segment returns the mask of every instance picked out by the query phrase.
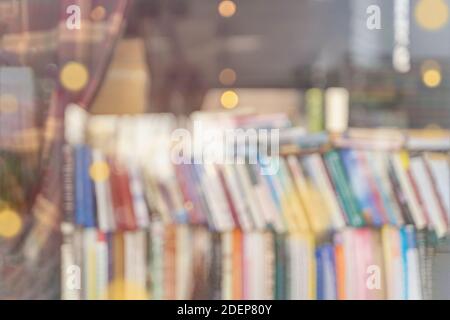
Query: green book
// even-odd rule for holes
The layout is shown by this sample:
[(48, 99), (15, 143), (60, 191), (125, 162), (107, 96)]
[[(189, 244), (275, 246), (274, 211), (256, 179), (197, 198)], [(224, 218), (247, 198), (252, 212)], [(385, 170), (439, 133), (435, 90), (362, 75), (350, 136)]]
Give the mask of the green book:
[(365, 224), (362, 214), (362, 212), (350, 187), (350, 185), (342, 164), (338, 153), (333, 150), (328, 152), (324, 156), (325, 162), (330, 173), (331, 178), (333, 182), (339, 201), (347, 216), (349, 224), (354, 227), (359, 227)]
[(286, 291), (286, 264), (287, 262), (285, 242), (286, 242), (285, 235), (283, 234), (274, 234), (275, 254), (276, 259), (275, 260), (275, 300), (284, 300), (287, 298)]
[(309, 132), (322, 132), (324, 129), (324, 112), (323, 97), (323, 93), (321, 89), (315, 88), (311, 88), (313, 89), (308, 89), (305, 93), (305, 100), (306, 112), (307, 124)]

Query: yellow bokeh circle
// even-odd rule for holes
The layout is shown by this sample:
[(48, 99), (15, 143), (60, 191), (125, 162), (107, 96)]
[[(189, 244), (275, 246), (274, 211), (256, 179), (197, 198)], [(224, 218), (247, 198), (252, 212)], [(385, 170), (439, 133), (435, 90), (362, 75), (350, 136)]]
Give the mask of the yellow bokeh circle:
[(87, 69), (83, 64), (76, 62), (68, 62), (62, 69), (60, 75), (60, 79), (62, 86), (66, 89), (70, 91), (75, 91), (73, 92), (79, 91), (84, 88), (87, 84), (89, 77), (89, 73)]
[(22, 220), (18, 213), (11, 209), (8, 208), (0, 210), (0, 237), (7, 238), (12, 238), (18, 235), (22, 228)]
[(221, 97), (221, 102), (222, 106), (226, 109), (232, 109), (236, 107), (238, 107), (237, 106), (239, 102), (239, 97), (235, 91), (231, 90), (228, 90), (224, 92)]
[(89, 171), (91, 179), (96, 182), (101, 182), (106, 180), (109, 178), (110, 172), (109, 165), (104, 161), (97, 161), (93, 163), (92, 164)]
[(236, 5), (233, 1), (229, 0), (224, 0), (219, 3), (218, 8), (219, 14), (223, 17), (227, 18), (231, 17), (235, 14), (237, 9)]
[(422, 80), (422, 81), (426, 87), (433, 88), (437, 87), (441, 84), (442, 78), (441, 69), (440, 65), (437, 61), (433, 60), (427, 60), (423, 62), (421, 66)]
[(441, 82), (442, 78), (440, 71), (436, 69), (429, 69), (424, 72), (422, 77), (423, 79), (423, 83), (428, 87), (433, 88), (439, 86)]
[(449, 16), (449, 10), (448, 6), (444, 0), (420, 0), (416, 5), (414, 13), (417, 24), (424, 29), (432, 31), (437, 30), (443, 27), (447, 24)]

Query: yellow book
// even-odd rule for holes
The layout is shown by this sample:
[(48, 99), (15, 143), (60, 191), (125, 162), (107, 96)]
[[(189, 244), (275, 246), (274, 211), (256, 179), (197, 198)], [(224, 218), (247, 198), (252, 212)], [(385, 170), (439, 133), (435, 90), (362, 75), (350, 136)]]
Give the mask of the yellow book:
[(276, 175), (272, 177), (273, 184), (277, 194), (279, 195), (279, 199), (281, 208), (282, 218), (288, 232), (298, 232), (301, 230), (301, 226), (298, 222), (295, 217), (295, 210), (292, 206), (292, 198), (297, 196), (293, 190), (287, 190), (285, 183), (282, 182), (282, 178)]
[(113, 240), (113, 266), (114, 273), (113, 277), (112, 282), (109, 287), (109, 299), (116, 300), (123, 300), (125, 297), (125, 281), (124, 276), (125, 272), (124, 263), (125, 256), (124, 249), (124, 243), (123, 234), (120, 232), (115, 232)]
[(285, 199), (286, 203), (285, 207), (286, 211), (286, 217), (287, 221), (292, 223), (295, 226), (288, 230), (295, 232), (307, 232), (311, 231), (311, 226), (304, 208), (300, 200), (298, 192), (289, 172), (288, 166), (283, 158), (280, 158), (280, 167), (279, 171), (280, 175), (280, 179), (282, 182), (285, 195)]
[(323, 200), (320, 193), (315, 187), (313, 182), (305, 176), (303, 171), (296, 156), (288, 156), (287, 160), (295, 185), (297, 193), (303, 207), (312, 231), (317, 234), (324, 234), (329, 228), (331, 223), (330, 218), (326, 209), (324, 198)]
[(85, 274), (84, 278), (85, 282), (84, 284), (85, 290), (85, 298), (88, 300), (97, 300), (97, 282), (96, 275), (97, 271), (96, 254), (96, 230), (92, 228), (83, 230), (83, 234), (84, 264)]
[(308, 265), (309, 269), (308, 276), (308, 299), (312, 300), (316, 299), (317, 295), (316, 288), (316, 278), (317, 280), (316, 271), (315, 248), (315, 239), (313, 234), (309, 233), (310, 234), (305, 234), (304, 236), (306, 243), (307, 249)]

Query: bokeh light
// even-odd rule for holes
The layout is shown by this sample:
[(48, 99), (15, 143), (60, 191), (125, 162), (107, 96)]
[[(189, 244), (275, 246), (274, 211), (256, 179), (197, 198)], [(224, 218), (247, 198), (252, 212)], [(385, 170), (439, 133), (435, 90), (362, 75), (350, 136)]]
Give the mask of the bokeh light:
[(0, 210), (0, 237), (5, 238), (12, 238), (18, 235), (22, 228), (22, 220), (17, 212), (9, 208), (5, 208)]
[(93, 163), (92, 164), (89, 171), (91, 179), (96, 182), (102, 182), (108, 179), (110, 174), (110, 172), (109, 165), (104, 161), (97, 161)]
[(231, 17), (235, 14), (237, 9), (236, 5), (233, 1), (229, 0), (225, 0), (220, 2), (218, 8), (219, 14), (223, 17), (227, 18)]
[(84, 65), (77, 62), (68, 62), (62, 69), (60, 75), (60, 80), (63, 87), (70, 91), (79, 91), (85, 87), (87, 83), (89, 78), (89, 74), (87, 69)]
[(226, 109), (231, 109), (236, 108), (239, 102), (239, 98), (236, 92), (232, 90), (228, 90), (224, 92), (221, 97), (221, 102), (222, 106)]
[(432, 31), (440, 29), (446, 25), (448, 21), (449, 11), (448, 6), (444, 0), (421, 0), (417, 2), (414, 13), (417, 24), (424, 29)]
[(222, 85), (228, 86), (233, 85), (236, 81), (236, 73), (233, 69), (229, 68), (226, 68), (222, 70), (219, 75), (219, 80)]
[(106, 11), (104, 7), (102, 6), (96, 6), (91, 12), (90, 16), (92, 20), (96, 21), (100, 21), (104, 19), (106, 15)]

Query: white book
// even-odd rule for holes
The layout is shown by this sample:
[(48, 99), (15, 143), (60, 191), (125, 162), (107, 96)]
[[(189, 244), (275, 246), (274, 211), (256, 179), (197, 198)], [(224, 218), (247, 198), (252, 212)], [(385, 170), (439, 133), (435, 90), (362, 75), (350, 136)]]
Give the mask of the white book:
[(214, 223), (218, 231), (226, 231), (231, 230), (234, 226), (232, 215), (225, 197), (224, 191), (220, 183), (217, 171), (214, 164), (203, 164), (204, 171), (202, 181), (202, 185), (203, 193), (206, 198), (213, 217)]
[(307, 275), (308, 266), (307, 259), (305, 255), (305, 249), (302, 245), (301, 241), (295, 235), (288, 237), (288, 251), (289, 259), (288, 257), (289, 265), (288, 270), (290, 290), (289, 291), (289, 300), (306, 300), (308, 297), (308, 282)]
[(96, 292), (97, 299), (103, 300), (108, 298), (108, 246), (105, 234), (99, 232), (97, 237), (96, 248), (96, 266), (97, 284), (96, 282), (97, 288), (97, 294)]
[(402, 163), (401, 155), (398, 153), (391, 155), (392, 162), (396, 176), (398, 177), (401, 188), (406, 198), (408, 207), (411, 213), (415, 225), (417, 229), (424, 229), (427, 225), (426, 219), (423, 211), (418, 201), (414, 192), (413, 187), (409, 178), (406, 172)]
[(229, 164), (225, 164), (221, 167), (223, 168), (224, 177), (228, 186), (229, 191), (236, 211), (240, 226), (244, 232), (248, 232), (252, 229), (252, 225), (250, 213), (245, 199), (244, 198), (244, 193), (240, 184), (237, 177), (237, 173), (235, 169), (234, 165)]
[[(406, 253), (407, 267), (408, 300), (422, 300), (421, 277), (419, 266), (419, 251), (417, 247), (409, 247)], [(414, 237), (414, 226), (405, 226), (407, 234), (408, 232), (408, 237)]]
[(266, 226), (265, 222), (261, 213), (261, 208), (260, 210), (259, 202), (256, 198), (253, 187), (251, 183), (248, 171), (245, 164), (236, 164), (235, 166), (238, 177), (241, 184), (243, 188), (244, 193), (252, 219), (253, 225), (256, 230), (263, 230)]
[(393, 188), (388, 175), (388, 154), (380, 151), (381, 152), (365, 152), (369, 155), (368, 159), (373, 159), (372, 163), (376, 171), (377, 176), (380, 177), (380, 183), (382, 187), (382, 193), (386, 196), (383, 196), (385, 207), (388, 212), (387, 213), (391, 212), (395, 219), (395, 225), (399, 226), (404, 224), (404, 219), (401, 213), (401, 210), (396, 200)]
[(262, 239), (259, 232), (256, 231), (243, 234), (244, 258), (244, 300), (261, 300), (264, 295), (264, 273), (261, 267), (264, 258), (263, 253), (264, 248), (261, 244)]
[[(116, 229), (112, 203), (112, 198), (110, 185), (109, 180), (109, 174), (105, 174), (104, 178), (99, 176), (95, 180), (93, 178), (96, 197), (96, 201), (98, 222), (99, 229), (105, 232), (110, 232)], [(93, 149), (92, 152), (93, 164), (101, 166), (106, 165), (106, 161), (104, 156), (102, 152), (97, 149)]]
[(345, 295), (347, 299), (352, 300), (357, 299), (357, 285), (355, 279), (356, 272), (355, 253), (355, 238), (352, 229), (345, 229), (342, 235), (344, 250), (345, 263), (346, 295)]
[(276, 230), (280, 230), (282, 227), (279, 222), (279, 213), (277, 208), (270, 193), (269, 187), (266, 180), (264, 176), (261, 175), (260, 168), (258, 165), (249, 164), (247, 168), (249, 170), (251, 170), (251, 174), (253, 174), (253, 178), (255, 179), (255, 183), (253, 184), (253, 188), (255, 199), (258, 205), (260, 212), (259, 216), (262, 218), (264, 225), (273, 225)]
[(165, 229), (164, 224), (160, 221), (152, 221), (150, 227), (151, 239), (150, 246), (149, 250), (150, 250), (149, 254), (151, 258), (149, 267), (151, 276), (151, 285), (152, 299), (159, 300), (164, 299), (165, 294), (164, 285), (164, 245)]
[(196, 279), (192, 279), (193, 267), (192, 263), (193, 259), (191, 246), (192, 240), (190, 231), (189, 226), (185, 225), (178, 225), (176, 228), (176, 293), (176, 299), (181, 300), (186, 300), (190, 298), (192, 286), (192, 282)]
[(136, 248), (136, 254), (135, 258), (136, 268), (136, 282), (138, 286), (139, 290), (141, 290), (142, 296), (139, 298), (147, 298), (147, 234), (144, 230), (140, 230), (135, 232)]
[(450, 160), (448, 157), (441, 155), (425, 154), (425, 159), (429, 167), (440, 197), (445, 208), (447, 215), (449, 221), (450, 219)]
[(124, 246), (124, 292), (124, 299), (130, 299), (135, 294), (132, 290), (137, 287), (137, 266), (136, 262), (137, 250), (137, 245), (134, 232), (123, 232)]
[(82, 279), (81, 267), (77, 265), (75, 244), (74, 227), (72, 224), (64, 222), (61, 228), (64, 238), (63, 243), (61, 246), (61, 296), (62, 300), (79, 300), (81, 291)]
[(416, 182), (417, 187), (419, 191), (422, 202), (426, 209), (432, 224), (435, 230), (438, 237), (442, 237), (446, 234), (448, 227), (444, 218), (445, 213), (442, 211), (438, 201), (437, 196), (434, 191), (434, 189), (423, 158), (421, 157), (412, 157), (410, 161), (411, 163), (411, 172)]
[(149, 214), (145, 198), (142, 182), (138, 171), (136, 167), (132, 165), (128, 166), (129, 172), (129, 178), (131, 197), (132, 195), (133, 208), (138, 228), (146, 229), (149, 225)]
[(232, 258), (233, 252), (233, 232), (225, 232), (221, 234), (222, 257), (222, 284), (221, 291), (222, 289), (221, 297), (225, 300), (233, 300), (233, 262)]

